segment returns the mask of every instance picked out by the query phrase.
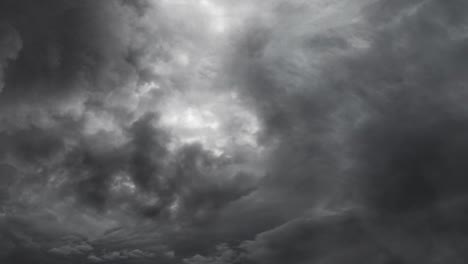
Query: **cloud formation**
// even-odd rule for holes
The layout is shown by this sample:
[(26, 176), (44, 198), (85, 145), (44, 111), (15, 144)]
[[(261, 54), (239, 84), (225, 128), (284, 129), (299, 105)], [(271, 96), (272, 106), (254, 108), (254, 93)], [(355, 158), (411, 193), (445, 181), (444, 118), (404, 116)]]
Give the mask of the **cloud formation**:
[(413, 0), (313, 1), (145, 0), (131, 1), (7, 0), (0, 2), (0, 249), (0, 262), (11, 263), (253, 263), (463, 263), (467, 235), (465, 231), (468, 181), (464, 177), (468, 152), (466, 95), (467, 19), (468, 5), (462, 1)]

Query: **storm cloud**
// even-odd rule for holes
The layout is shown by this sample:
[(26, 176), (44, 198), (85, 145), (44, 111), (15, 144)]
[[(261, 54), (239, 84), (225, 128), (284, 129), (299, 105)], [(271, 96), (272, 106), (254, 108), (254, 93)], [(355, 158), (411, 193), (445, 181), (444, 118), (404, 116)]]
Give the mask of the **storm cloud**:
[(466, 263), (467, 203), (468, 114), (466, 89), (468, 62), (468, 5), (463, 1), (416, 0), (412, 1), (368, 0), (324, 1), (134, 0), (77, 1), (59, 0), (5, 0), (0, 3), (0, 249), (0, 263), (183, 263), (187, 264), (286, 263)]

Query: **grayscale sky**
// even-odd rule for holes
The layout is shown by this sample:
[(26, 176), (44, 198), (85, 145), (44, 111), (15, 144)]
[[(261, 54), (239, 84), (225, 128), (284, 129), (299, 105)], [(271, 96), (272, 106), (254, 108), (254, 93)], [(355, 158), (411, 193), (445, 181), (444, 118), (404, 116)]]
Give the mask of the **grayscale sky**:
[(0, 0), (0, 264), (150, 264), (405, 264), (468, 263), (468, 0), (57, 0)]

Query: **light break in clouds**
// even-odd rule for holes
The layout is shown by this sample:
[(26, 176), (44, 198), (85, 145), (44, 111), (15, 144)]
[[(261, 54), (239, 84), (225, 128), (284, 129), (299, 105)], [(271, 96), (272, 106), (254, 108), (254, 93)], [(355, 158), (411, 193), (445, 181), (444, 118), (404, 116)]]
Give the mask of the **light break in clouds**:
[(164, 264), (331, 264), (354, 263), (396, 264), (467, 263), (468, 155), (468, 15), (468, 2), (461, 0), (265, 0), (261, 1), (235, 0), (1, 0), (0, 5), (0, 263), (11, 264), (159, 263)]

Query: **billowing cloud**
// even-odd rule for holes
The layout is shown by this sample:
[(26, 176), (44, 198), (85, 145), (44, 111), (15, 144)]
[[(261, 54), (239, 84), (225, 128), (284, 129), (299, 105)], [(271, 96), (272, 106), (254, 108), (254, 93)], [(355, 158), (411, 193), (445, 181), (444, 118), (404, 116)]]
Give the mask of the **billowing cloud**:
[(468, 154), (466, 100), (467, 4), (460, 0), (448, 2), (433, 0), (396, 1), (384, 0), (312, 1), (144, 0), (132, 1), (6, 0), (0, 3), (0, 249), (0, 262), (11, 263), (207, 263), (460, 263), (464, 261), (466, 192), (468, 183), (464, 176)]

